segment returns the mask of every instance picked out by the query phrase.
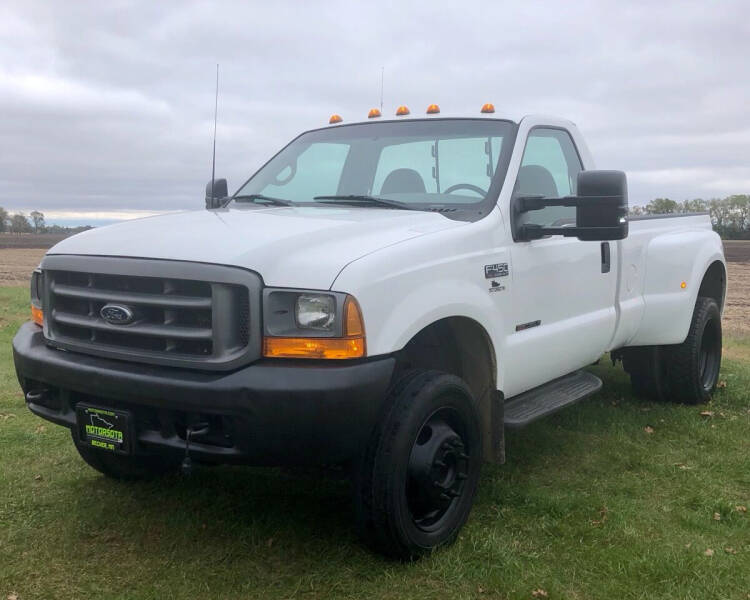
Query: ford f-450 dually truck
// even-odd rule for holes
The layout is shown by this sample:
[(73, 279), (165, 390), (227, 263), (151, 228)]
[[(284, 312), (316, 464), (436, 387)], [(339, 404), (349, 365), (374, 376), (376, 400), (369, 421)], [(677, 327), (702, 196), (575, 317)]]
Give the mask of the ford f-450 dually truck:
[(440, 114), (349, 123), (333, 118), (333, 125), (301, 134), (274, 156), (229, 198), (225, 179), (208, 183), (205, 210), (148, 218), (90, 230), (60, 242), (47, 253), (31, 282), (32, 320), (21, 327), (13, 342), (16, 370), (30, 411), (69, 430), (82, 459), (103, 474), (122, 479), (155, 476), (196, 463), (346, 466), (353, 473), (357, 527), (366, 541), (389, 556), (412, 558), (454, 539), (470, 513), (483, 461), (504, 462), (504, 428), (518, 428), (595, 393), (603, 383), (585, 368), (607, 353), (623, 361), (636, 393), (671, 402), (706, 402), (716, 386), (721, 359), (721, 317), (727, 278), (722, 247), (707, 215), (629, 218), (625, 173), (597, 170), (577, 126), (564, 119), (529, 116), (516, 121), (497, 118), (487, 105), (475, 118), (444, 118)]

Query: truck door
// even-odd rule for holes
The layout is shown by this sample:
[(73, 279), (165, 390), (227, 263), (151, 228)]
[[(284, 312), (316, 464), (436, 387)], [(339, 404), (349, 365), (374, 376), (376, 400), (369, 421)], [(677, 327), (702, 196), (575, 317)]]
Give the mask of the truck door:
[[(572, 237), (549, 236), (531, 241), (516, 241), (511, 246), (512, 318), (508, 320), (507, 343), (505, 361), (505, 395), (509, 397), (573, 371), (597, 360), (607, 348), (616, 327), (615, 299), (617, 278), (616, 243), (603, 242), (584, 242)], [(533, 195), (557, 197), (575, 194), (576, 178), (582, 163), (570, 134), (560, 128), (535, 128), (530, 131), (514, 189), (514, 197)], [(558, 227), (575, 224), (575, 207), (548, 207), (542, 210), (528, 212), (517, 216), (520, 224), (527, 223)]]

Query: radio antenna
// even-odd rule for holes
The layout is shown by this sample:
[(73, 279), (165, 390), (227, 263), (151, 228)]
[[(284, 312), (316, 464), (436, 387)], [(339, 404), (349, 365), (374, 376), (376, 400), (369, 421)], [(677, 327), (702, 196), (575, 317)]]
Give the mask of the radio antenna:
[(211, 189), (211, 196), (212, 202), (214, 197), (215, 166), (216, 150), (216, 141), (217, 123), (218, 101), (219, 70), (219, 63), (216, 66), (216, 76), (215, 99), (214, 131), (213, 136), (213, 145), (212, 166)]
[(383, 94), (384, 70), (384, 66), (382, 66), (381, 69), (381, 84), (380, 105), (380, 110), (382, 114), (383, 108)]

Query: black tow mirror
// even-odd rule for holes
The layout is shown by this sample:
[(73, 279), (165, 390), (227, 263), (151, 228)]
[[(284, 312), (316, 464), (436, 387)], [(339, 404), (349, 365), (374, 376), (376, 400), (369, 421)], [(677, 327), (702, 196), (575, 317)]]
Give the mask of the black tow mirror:
[(525, 224), (519, 227), (520, 238), (526, 240), (536, 239), (549, 235), (560, 235), (577, 238), (584, 241), (604, 241), (625, 239), (628, 234), (628, 224), (627, 220), (628, 208), (626, 174), (620, 171), (594, 170), (579, 172), (577, 180), (577, 195), (558, 198), (550, 198), (538, 196), (522, 196), (515, 198), (514, 207), (516, 215), (553, 206), (576, 207), (576, 226), (564, 227), (544, 227), (539, 225)]
[(207, 210), (221, 207), (228, 194), (228, 187), (226, 179), (215, 179), (206, 185), (205, 202)]

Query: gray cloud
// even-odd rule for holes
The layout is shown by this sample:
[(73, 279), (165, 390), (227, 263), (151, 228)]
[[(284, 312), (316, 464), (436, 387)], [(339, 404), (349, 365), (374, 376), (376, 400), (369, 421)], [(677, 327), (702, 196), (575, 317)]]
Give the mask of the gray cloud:
[(434, 101), (448, 114), (474, 114), (484, 101), (494, 101), (499, 113), (516, 118), (531, 112), (558, 114), (574, 120), (584, 132), (599, 166), (628, 170), (632, 201), (643, 202), (655, 196), (708, 197), (750, 192), (750, 121), (746, 102), (750, 92), (747, 64), (750, 47), (750, 8), (746, 2), (645, 2), (492, 3), (488, 2), (373, 3), (331, 2), (218, 3), (214, 2), (97, 2), (55, 3), (5, 0), (0, 17), (0, 204), (16, 209), (58, 211), (172, 210), (201, 207), (203, 185), (210, 175), (214, 64), (221, 63), (220, 125), (217, 152), (218, 171), (235, 188), (270, 155), (299, 131), (323, 125), (332, 111), (357, 121), (379, 102), (380, 67), (385, 66), (385, 105), (388, 113), (404, 102), (416, 113)]

